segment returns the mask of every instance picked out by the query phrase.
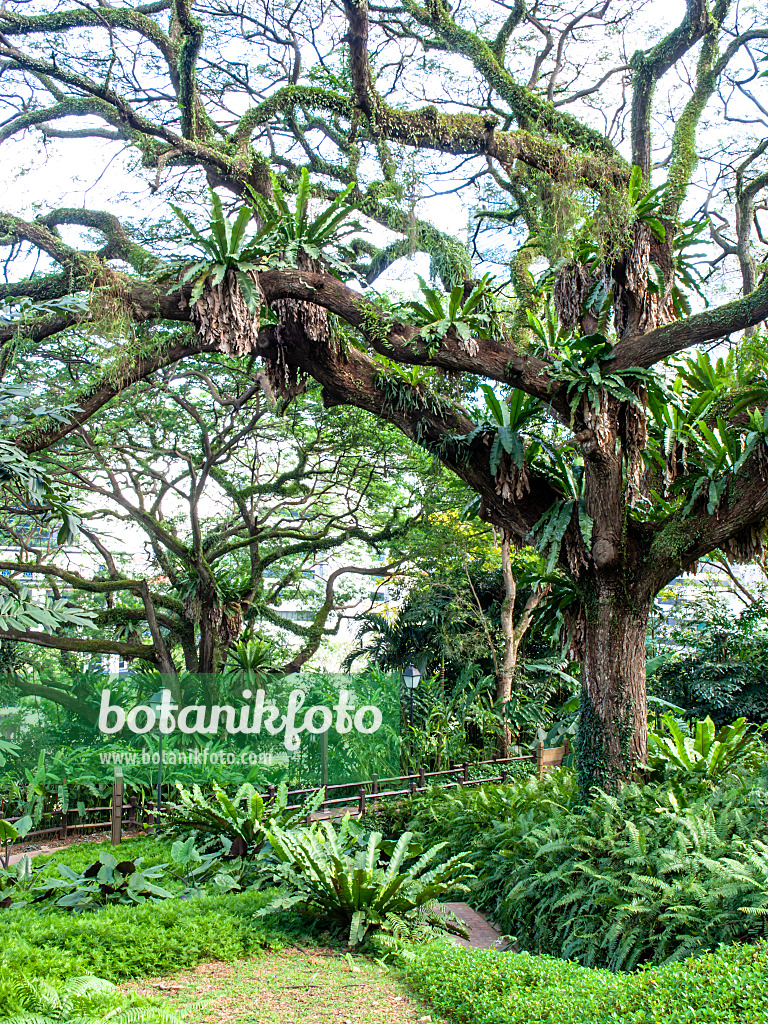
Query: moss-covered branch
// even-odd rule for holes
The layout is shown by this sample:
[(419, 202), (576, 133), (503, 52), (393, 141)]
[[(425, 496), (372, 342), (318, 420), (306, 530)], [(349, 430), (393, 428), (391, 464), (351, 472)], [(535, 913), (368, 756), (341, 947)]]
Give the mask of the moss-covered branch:
[(500, 53), (505, 50), (511, 33), (520, 19), (514, 10), (497, 39), (489, 43), (476, 34), (458, 25), (445, 4), (432, 4), (428, 8), (412, 0), (405, 0), (405, 7), (420, 25), (427, 26), (441, 38), (450, 52), (459, 53), (471, 60), (474, 67), (509, 106), (519, 126), (535, 132), (540, 131), (556, 135), (573, 146), (606, 156), (619, 166), (622, 162), (611, 142), (604, 134), (591, 128), (572, 115), (559, 110), (551, 103), (543, 99), (515, 81), (503, 65)]
[(653, 98), (657, 81), (698, 42), (709, 28), (710, 18), (707, 0), (686, 0), (686, 14), (679, 25), (648, 51), (638, 50), (631, 58), (630, 65), (633, 75), (633, 95), (631, 119), (632, 163), (640, 167), (646, 180), (650, 176), (651, 164), (651, 121)]

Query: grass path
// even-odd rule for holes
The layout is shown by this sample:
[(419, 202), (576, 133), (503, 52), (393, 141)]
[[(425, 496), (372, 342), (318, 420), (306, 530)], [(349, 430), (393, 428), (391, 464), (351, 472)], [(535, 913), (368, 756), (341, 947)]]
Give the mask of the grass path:
[(125, 989), (146, 996), (161, 997), (185, 1024), (443, 1024), (441, 1020), (412, 993), (397, 974), (364, 957), (349, 958), (333, 950), (313, 949), (304, 952), (294, 948), (229, 963), (208, 962), (170, 976), (126, 985)]

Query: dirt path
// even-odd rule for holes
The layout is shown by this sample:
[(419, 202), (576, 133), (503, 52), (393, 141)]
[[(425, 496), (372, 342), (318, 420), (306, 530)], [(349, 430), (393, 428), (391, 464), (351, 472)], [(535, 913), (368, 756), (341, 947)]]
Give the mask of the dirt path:
[(307, 950), (287, 949), (230, 963), (205, 963), (166, 978), (158, 978), (122, 986), (127, 990), (146, 996), (159, 996), (166, 1000), (169, 1008), (188, 1024), (442, 1024), (442, 1019), (437, 1017), (405, 986), (396, 973), (364, 957), (348, 957), (336, 951), (320, 949)]
[[(11, 848), (17, 851), (11, 853), (9, 859), (9, 867), (23, 859), (24, 856), (34, 857), (53, 853), (74, 845), (79, 845), (86, 842), (101, 843), (110, 841), (110, 833), (108, 829), (102, 833), (96, 832), (85, 837), (79, 836), (73, 836), (65, 840), (54, 840), (40, 844), (39, 843), (21, 844)], [(0, 855), (3, 855), (4, 864), (4, 851), (0, 847)]]

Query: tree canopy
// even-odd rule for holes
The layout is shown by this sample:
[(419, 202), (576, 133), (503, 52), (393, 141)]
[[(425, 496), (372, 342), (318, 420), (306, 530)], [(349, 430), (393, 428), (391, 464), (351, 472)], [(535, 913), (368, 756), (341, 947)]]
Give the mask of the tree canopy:
[[(26, 209), (0, 213), (10, 279), (0, 289), (11, 311), (0, 329), (6, 374), (26, 361), (69, 367), (71, 417), (15, 438), (29, 454), (56, 446), (127, 389), (184, 359), (215, 351), (262, 359), (272, 393), (287, 401), (312, 377), (328, 406), (353, 405), (391, 423), (454, 472), (477, 495), (476, 510), (515, 544), (529, 539), (572, 579), (582, 602), (571, 624), (572, 644), (583, 660), (579, 754), (583, 784), (608, 783), (646, 759), (645, 634), (651, 598), (663, 586), (714, 548), (742, 560), (763, 552), (767, 505), (765, 349), (758, 328), (768, 314), (760, 218), (768, 176), (763, 107), (755, 94), (768, 35), (761, 9), (725, 0), (687, 0), (679, 24), (662, 2), (489, 2), (295, 3), (159, 0), (137, 5), (6, 4), (0, 15), (0, 60), (5, 106), (0, 142), (22, 156), (33, 138), (52, 151), (94, 158), (110, 188), (103, 208), (55, 206), (42, 194)], [(429, 255), (432, 284), (423, 283), (420, 301), (394, 299), (379, 285), (388, 269), (416, 253)], [(741, 336), (730, 360), (708, 361), (701, 348)], [(475, 400), (479, 380), (498, 387), (484, 412)], [(71, 337), (91, 339), (75, 357)], [(470, 213), (466, 245), (458, 238)]]

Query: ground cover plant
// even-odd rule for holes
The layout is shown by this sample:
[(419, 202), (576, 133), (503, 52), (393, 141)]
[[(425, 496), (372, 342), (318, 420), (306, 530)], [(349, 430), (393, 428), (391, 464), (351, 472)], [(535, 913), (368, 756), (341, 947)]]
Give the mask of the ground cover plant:
[(297, 939), (300, 929), (286, 919), (255, 921), (254, 916), (270, 898), (265, 893), (247, 892), (242, 894), (212, 895), (183, 901), (171, 900), (134, 906), (108, 906), (96, 913), (73, 914), (58, 910), (21, 910), (17, 912), (2, 911), (3, 944), (0, 948), (0, 969), (16, 972), (23, 971), (31, 977), (44, 977), (53, 982), (79, 976), (92, 975), (117, 982), (132, 978), (164, 973), (212, 959), (230, 962), (266, 947), (286, 945)]
[(404, 967), (407, 979), (421, 996), (431, 1001), (437, 1011), (456, 1024), (524, 1024), (557, 1021), (561, 1024), (742, 1024), (765, 1024), (768, 1001), (768, 948), (764, 941), (754, 945), (736, 946), (661, 967), (624, 974), (589, 968), (550, 957), (456, 948), (434, 943), (418, 952)]
[(124, 990), (144, 996), (160, 996), (165, 1006), (187, 1024), (206, 1022), (234, 1024), (324, 1024), (333, 1021), (361, 1024), (421, 1024), (429, 1020), (437, 1024), (440, 1019), (429, 1005), (415, 994), (396, 968), (389, 968), (368, 957), (347, 954), (322, 946), (307, 948), (300, 942), (297, 947), (274, 950), (267, 956), (247, 957), (231, 964), (209, 962), (168, 975), (134, 982), (124, 986)]

